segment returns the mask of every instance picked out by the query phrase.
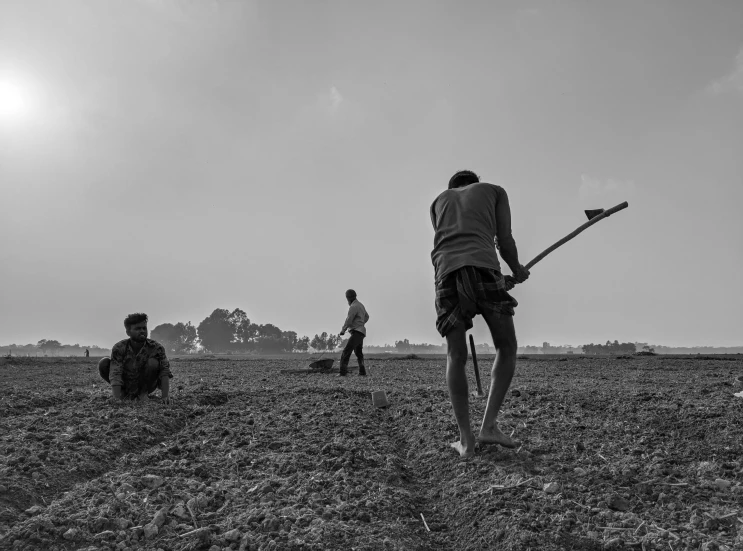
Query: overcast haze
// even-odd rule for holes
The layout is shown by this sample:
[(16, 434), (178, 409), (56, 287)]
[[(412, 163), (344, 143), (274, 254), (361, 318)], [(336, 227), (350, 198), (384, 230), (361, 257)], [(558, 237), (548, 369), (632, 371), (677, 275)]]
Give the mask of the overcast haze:
[[(520, 344), (579, 344), (617, 339), (669, 345), (737, 346), (743, 342), (743, 1), (481, 2), (94, 0), (0, 1), (0, 183), (2, 187), (0, 342), (22, 344), (43, 339), (108, 346), (124, 337), (123, 318), (132, 311), (148, 312), (151, 328), (163, 322), (199, 322), (216, 308), (243, 308), (251, 320), (308, 335), (340, 331), (347, 309), (343, 291), (353, 287), (370, 313), (367, 344), (442, 341), (435, 329), (430, 204), (457, 169), (471, 169), (508, 190), (513, 214), (513, 229), (523, 264), (585, 221), (584, 208), (608, 208), (626, 200), (629, 208), (593, 227), (534, 267), (530, 280), (513, 291), (520, 304), (515, 319)], [(476, 318), (475, 340), (485, 342), (485, 324)]]

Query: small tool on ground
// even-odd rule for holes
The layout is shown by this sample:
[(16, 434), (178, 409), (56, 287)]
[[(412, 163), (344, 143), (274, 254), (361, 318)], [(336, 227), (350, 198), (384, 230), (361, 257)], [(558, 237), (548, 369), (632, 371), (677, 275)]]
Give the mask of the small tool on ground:
[[(329, 372), (332, 368), (334, 361), (332, 358), (322, 359), (326, 352), (323, 352), (316, 360), (309, 364), (309, 368), (316, 372)], [(311, 356), (306, 359), (311, 359)]]
[[(390, 405), (386, 395), (385, 391), (381, 390), (379, 391), (372, 391), (371, 396), (373, 405), (377, 408), (384, 408)], [(370, 368), (366, 365), (366, 370), (368, 375), (371, 381), (371, 372)]]
[(469, 339), (472, 357), (477, 387), (477, 391), (472, 393), (473, 396), (483, 397), (485, 395), (482, 389), (480, 374), (478, 366), (475, 345), (474, 340), (472, 334), (470, 334)]
[(335, 359), (329, 358), (326, 359), (321, 359), (317, 360), (309, 365), (310, 368), (317, 371), (328, 372), (331, 370)]
[[(529, 269), (553, 251), (569, 241), (586, 229), (607, 217), (615, 213), (628, 207), (628, 203), (626, 201), (607, 210), (601, 209), (586, 210), (584, 211), (589, 221), (578, 228), (571, 233), (554, 244), (545, 250), (524, 266)], [(517, 283), (511, 275), (505, 277), (509, 290)]]
[[(307, 368), (293, 369), (285, 369), (281, 370), (281, 373), (301, 374), (320, 373), (331, 373), (334, 360), (330, 358), (326, 359), (322, 359), (322, 357), (325, 353), (324, 351), (319, 358), (310, 363)], [(302, 361), (304, 362), (312, 358), (312, 353)]]

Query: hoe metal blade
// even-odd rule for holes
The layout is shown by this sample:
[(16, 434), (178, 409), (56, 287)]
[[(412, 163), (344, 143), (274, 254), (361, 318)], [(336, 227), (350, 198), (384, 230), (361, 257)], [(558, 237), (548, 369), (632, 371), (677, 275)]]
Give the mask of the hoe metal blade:
[(595, 209), (591, 210), (586, 210), (584, 211), (588, 219), (589, 220), (590, 220), (599, 215), (603, 213), (604, 213), (604, 209)]

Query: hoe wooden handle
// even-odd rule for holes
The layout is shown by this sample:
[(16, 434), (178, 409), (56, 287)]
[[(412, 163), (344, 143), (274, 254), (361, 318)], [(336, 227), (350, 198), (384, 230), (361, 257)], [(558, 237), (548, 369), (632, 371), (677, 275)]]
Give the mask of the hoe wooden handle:
[(469, 340), (473, 362), (477, 388), (476, 394), (481, 397), (485, 395), (484, 394), (482, 388), (479, 369), (478, 365), (474, 340), (472, 334), (469, 335)]
[[(628, 207), (628, 203), (626, 201), (611, 208), (596, 216), (575, 230), (546, 249), (524, 266), (528, 269), (530, 269), (550, 253), (575, 237), (586, 229), (607, 217), (615, 213)], [(514, 285), (517, 283), (512, 276), (506, 276), (507, 283)]]

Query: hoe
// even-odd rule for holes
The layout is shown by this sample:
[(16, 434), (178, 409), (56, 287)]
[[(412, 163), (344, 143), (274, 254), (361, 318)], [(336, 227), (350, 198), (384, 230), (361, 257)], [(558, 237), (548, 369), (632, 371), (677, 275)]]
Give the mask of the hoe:
[[(525, 265), (528, 270), (536, 264), (550, 253), (561, 246), (566, 243), (591, 226), (615, 213), (628, 207), (628, 203), (626, 201), (607, 210), (601, 209), (585, 210), (588, 221), (568, 235), (561, 239), (545, 250)], [(470, 334), (470, 341), (477, 386), (477, 392), (472, 395), (484, 396), (480, 380), (480, 375), (475, 352), (474, 343)], [(512, 289), (517, 283), (512, 276), (505, 276), (506, 284), (508, 290)]]
[[(607, 210), (602, 209), (584, 210), (589, 222), (587, 222), (545, 250), (525, 265), (528, 270), (554, 250), (563, 245), (591, 226), (615, 213), (628, 207), (628, 203), (626, 201), (618, 205)], [(506, 276), (507, 285), (510, 290), (516, 283), (512, 276)]]

